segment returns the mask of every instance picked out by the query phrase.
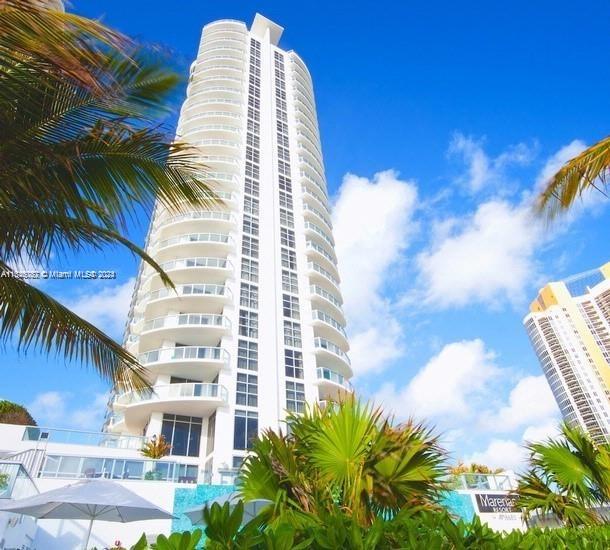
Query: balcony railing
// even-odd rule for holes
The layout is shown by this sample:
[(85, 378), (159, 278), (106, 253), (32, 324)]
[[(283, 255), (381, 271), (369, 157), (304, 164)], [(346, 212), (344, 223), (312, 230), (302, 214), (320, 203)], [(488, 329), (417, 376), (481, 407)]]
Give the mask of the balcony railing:
[(220, 328), (230, 328), (230, 320), (223, 315), (211, 314), (200, 314), (192, 313), (190, 314), (185, 314), (171, 315), (157, 318), (147, 321), (142, 328), (142, 332), (164, 328), (169, 328), (181, 326), (200, 326), (198, 327), (208, 326)]
[(332, 238), (323, 230), (320, 227), (313, 223), (305, 220), (304, 226), (305, 230), (311, 230), (323, 239), (329, 246), (334, 247), (334, 242)]
[(16, 500), (33, 496), (39, 493), (38, 489), (22, 464), (16, 462), (0, 460), (0, 473), (5, 480), (0, 487), (0, 501), (3, 499), (11, 499)]
[(328, 228), (332, 230), (332, 223), (329, 217), (318, 209), (306, 203), (303, 203), (303, 210), (307, 212), (311, 212), (325, 223), (328, 227)]
[(160, 241), (156, 247), (157, 249), (161, 249), (176, 245), (194, 243), (209, 243), (228, 244), (232, 242), (230, 235), (222, 233), (192, 233), (190, 234), (183, 234)]
[(154, 386), (151, 392), (137, 392), (133, 391), (117, 395), (114, 403), (117, 405), (122, 405), (126, 406), (141, 403), (156, 401), (173, 400), (177, 399), (202, 398), (219, 399), (223, 402), (227, 402), (228, 396), (227, 389), (223, 386), (213, 383), (181, 383), (174, 384)]
[(331, 382), (335, 383), (344, 387), (351, 390), (351, 385), (349, 381), (342, 375), (330, 369), (322, 367), (318, 367), (316, 371), (317, 371), (317, 380), (327, 380)]
[(307, 248), (315, 251), (320, 254), (334, 266), (336, 267), (336, 261), (334, 257), (330, 254), (322, 247), (316, 243), (308, 240), (306, 243)]
[(164, 288), (150, 292), (143, 297), (140, 301), (140, 303), (175, 296), (230, 296), (230, 291), (225, 285), (209, 284), (186, 284), (177, 286), (175, 289)]
[(71, 479), (98, 478), (132, 480), (161, 481), (179, 483), (196, 483), (198, 476), (198, 464), (183, 464), (163, 459), (159, 460), (148, 460), (129, 458), (113, 458), (94, 456), (78, 456), (70, 455), (50, 454), (45, 457), (39, 476), (43, 478), (62, 478)]
[(339, 282), (333, 275), (323, 268), (318, 264), (314, 262), (308, 262), (308, 268), (318, 273), (338, 287), (339, 286)]
[(230, 261), (225, 258), (207, 257), (197, 257), (195, 258), (188, 258), (169, 261), (161, 264), (162, 269), (166, 271), (188, 268), (206, 268), (229, 269), (231, 265)]
[(310, 285), (310, 292), (321, 297), (329, 302), (334, 305), (337, 309), (341, 310), (342, 305), (340, 300), (332, 294), (320, 287), (316, 285)]
[[(146, 441), (145, 437), (138, 436), (118, 435), (110, 433), (48, 428), (33, 426), (29, 426), (25, 428), (22, 441), (37, 441), (47, 443), (94, 446), (99, 447), (138, 450), (141, 448)], [(115, 419), (115, 423), (123, 420), (121, 419)]]
[(338, 356), (342, 359), (349, 365), (351, 365), (351, 361), (345, 352), (335, 344), (326, 339), (319, 337), (314, 338), (314, 343), (315, 347), (319, 349), (323, 349), (332, 353)]
[(174, 347), (157, 349), (139, 355), (138, 359), (141, 364), (147, 364), (160, 362), (183, 361), (196, 360), (219, 361), (228, 362), (228, 353), (225, 349), (220, 347), (198, 346), (183, 346), (181, 347)]
[(345, 337), (347, 337), (344, 327), (337, 321), (332, 317), (324, 312), (320, 310), (313, 310), (312, 313), (313, 319), (321, 321), (331, 326), (339, 332)]
[(216, 221), (224, 221), (229, 222), (234, 221), (234, 217), (231, 213), (222, 211), (194, 211), (170, 217), (159, 222), (157, 226), (165, 226), (174, 223), (185, 221), (209, 221), (207, 220)]

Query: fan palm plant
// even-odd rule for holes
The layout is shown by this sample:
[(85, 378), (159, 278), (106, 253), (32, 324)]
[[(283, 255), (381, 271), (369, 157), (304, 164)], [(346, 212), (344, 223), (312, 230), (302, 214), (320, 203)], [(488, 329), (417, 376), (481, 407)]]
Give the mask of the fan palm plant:
[(586, 149), (563, 165), (559, 171), (549, 180), (538, 198), (538, 205), (539, 211), (546, 213), (550, 219), (562, 211), (566, 211), (586, 192), (592, 189), (596, 190), (607, 197), (606, 190), (607, 180), (610, 173), (610, 135)]
[(268, 507), (266, 519), (271, 522), (276, 519), (290, 517), (292, 522), (297, 525), (308, 516), (322, 517), (338, 507), (358, 524), (368, 527), (380, 516), (391, 516), (407, 506), (435, 507), (444, 486), (441, 480), (446, 473), (444, 452), (429, 430), (411, 421), (397, 425), (383, 415), (382, 410), (360, 402), (353, 396), (323, 408), (316, 405), (300, 415), (290, 415), (288, 419), (289, 434), (278, 434), (268, 429), (253, 445), (252, 452), (243, 465), (238, 481), (238, 485), (245, 501), (264, 499), (272, 501), (274, 505)]
[(25, 260), (43, 266), (51, 257), (60, 258), (70, 253), (112, 245), (124, 246), (154, 268), (167, 286), (172, 284), (168, 277), (144, 251), (124, 236), (127, 219), (137, 219), (143, 210), (151, 208), (155, 200), (167, 208), (185, 208), (187, 204), (209, 205), (215, 202), (214, 194), (204, 181), (205, 169), (199, 162), (199, 152), (185, 144), (175, 143), (159, 125), (157, 117), (167, 113), (169, 100), (180, 79), (158, 56), (135, 46), (131, 41), (96, 21), (46, 8), (34, 0), (1, 0), (0, 5), (0, 205), (0, 307), (0, 343), (16, 340), (20, 349), (36, 348), (48, 351), (54, 349), (68, 359), (90, 364), (105, 378), (125, 389), (141, 389), (148, 386), (138, 361), (111, 338), (39, 289), (14, 275), (15, 266)]
[(530, 469), (519, 478), (516, 494), (517, 498), (516, 506), (523, 509), (525, 517), (529, 518), (533, 514), (553, 514), (563, 523), (569, 526), (596, 523), (600, 518), (593, 508), (610, 501), (610, 445), (596, 443), (581, 429), (564, 423), (561, 427), (561, 439), (550, 439), (545, 442), (528, 444)]

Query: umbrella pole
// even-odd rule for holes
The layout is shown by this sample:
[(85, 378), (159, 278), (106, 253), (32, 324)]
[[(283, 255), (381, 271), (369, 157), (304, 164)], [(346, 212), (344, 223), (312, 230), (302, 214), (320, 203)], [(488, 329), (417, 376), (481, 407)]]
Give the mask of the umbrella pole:
[(94, 519), (92, 518), (91, 517), (89, 524), (88, 530), (83, 548), (83, 550), (87, 550), (90, 537), (92, 529), (92, 527)]

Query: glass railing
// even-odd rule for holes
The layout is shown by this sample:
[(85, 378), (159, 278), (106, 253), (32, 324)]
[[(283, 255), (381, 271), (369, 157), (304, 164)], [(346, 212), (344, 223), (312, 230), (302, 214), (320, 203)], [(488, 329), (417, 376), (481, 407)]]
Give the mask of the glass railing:
[[(199, 52), (198, 59), (203, 58), (206, 54), (217, 51), (232, 51), (238, 53), (243, 54), (245, 50), (245, 43), (243, 48), (236, 48), (232, 46), (218, 46), (210, 48), (206, 48), (207, 44), (205, 44), (203, 49), (200, 49), (200, 54)], [(222, 40), (218, 40), (215, 42), (219, 42)]]
[(317, 336), (314, 340), (314, 344), (316, 348), (323, 349), (332, 353), (342, 358), (346, 363), (351, 365), (349, 358), (345, 352), (335, 344), (325, 339)]
[(310, 182), (315, 185), (317, 189), (321, 191), (324, 197), (327, 197), (327, 192), (326, 187), (324, 183), (324, 179), (322, 178), (318, 181), (307, 173), (301, 169), (300, 176), (304, 179)]
[(163, 226), (178, 222), (185, 221), (211, 220), (212, 221), (235, 221), (234, 217), (230, 212), (216, 211), (195, 211), (169, 217), (160, 222), (157, 226)]
[(309, 221), (305, 221), (304, 226), (305, 230), (311, 230), (321, 237), (321, 238), (331, 246), (334, 246), (334, 242), (332, 238), (322, 229), (317, 225)]
[(308, 133), (304, 132), (301, 130), (297, 130), (297, 135), (304, 139), (305, 140), (314, 147), (314, 148), (321, 157), (322, 154), (320, 148), (320, 147), (312, 138)]
[(198, 158), (204, 163), (215, 162), (231, 164), (235, 164), (236, 166), (240, 162), (234, 157), (219, 155), (203, 155)]
[(497, 490), (502, 490), (507, 491), (515, 488), (514, 484), (510, 477), (506, 474), (499, 473), (495, 474), (469, 473), (464, 473), (451, 476), (449, 482), (451, 487), (456, 489)]
[(198, 60), (197, 63), (199, 65), (205, 63), (220, 61), (233, 61), (239, 63), (244, 63), (244, 57), (233, 56), (227, 55), (228, 56), (222, 55), (216, 55), (214, 56), (205, 56)]
[(154, 386), (152, 391), (142, 393), (133, 391), (118, 395), (114, 401), (116, 405), (131, 405), (146, 402), (187, 398), (202, 398), (219, 399), (226, 403), (228, 397), (228, 393), (225, 387), (214, 383), (181, 383), (165, 385)]
[(198, 106), (210, 104), (220, 104), (229, 105), (242, 106), (242, 102), (240, 100), (236, 100), (227, 98), (217, 98), (201, 99), (193, 100), (191, 103), (191, 98), (186, 98), (189, 103), (185, 108), (185, 112), (190, 110)]
[(142, 328), (142, 332), (163, 328), (169, 328), (183, 326), (206, 326), (230, 328), (230, 320), (226, 317), (222, 315), (212, 314), (200, 314), (192, 313), (188, 314), (171, 315), (157, 318), (147, 321)]
[(157, 249), (161, 249), (176, 245), (194, 243), (210, 243), (227, 244), (232, 242), (232, 238), (228, 234), (218, 233), (193, 233), (189, 234), (183, 234), (160, 241), (156, 247)]
[(318, 320), (323, 322), (331, 326), (338, 331), (345, 337), (347, 337), (344, 327), (337, 321), (332, 317), (324, 312), (320, 310), (312, 310), (313, 320)]
[(221, 131), (226, 132), (237, 134), (241, 133), (241, 129), (234, 126), (218, 124), (205, 124), (190, 128), (187, 130), (183, 131), (182, 135), (186, 136), (186, 135), (190, 136), (193, 134), (203, 132)]
[(336, 261), (333, 256), (326, 251), (323, 247), (312, 241), (307, 240), (306, 243), (307, 248), (315, 251), (322, 255), (326, 259), (333, 265), (336, 266)]
[(340, 385), (348, 389), (351, 389), (351, 385), (349, 381), (342, 375), (330, 369), (323, 367), (317, 367), (317, 376), (318, 380), (328, 380), (332, 382)]
[(179, 483), (196, 483), (198, 476), (198, 464), (183, 464), (162, 459), (158, 460), (151, 460), (128, 458), (113, 458), (90, 456), (81, 456), (49, 454), (45, 458), (39, 477), (46, 478), (58, 478), (73, 479), (96, 478), (117, 479), (135, 481), (139, 480), (172, 482)]
[(11, 499), (16, 500), (33, 496), (39, 493), (39, 492), (34, 482), (30, 477), (21, 463), (0, 460), (0, 501), (3, 499)]
[(341, 310), (342, 304), (340, 300), (332, 294), (324, 289), (316, 285), (310, 285), (310, 293), (321, 297), (332, 304), (338, 309)]
[[(103, 432), (96, 432), (38, 427), (29, 426), (24, 429), (23, 441), (39, 441), (47, 443), (94, 446), (99, 447), (125, 449), (140, 449), (147, 439), (139, 436), (120, 435)], [(123, 419), (115, 419), (115, 424)]]
[(333, 275), (323, 268), (318, 264), (314, 262), (308, 262), (308, 268), (318, 273), (327, 279), (335, 285), (338, 286), (339, 282)]
[(228, 352), (223, 348), (219, 347), (197, 346), (182, 346), (184, 347), (163, 348), (150, 351), (139, 355), (138, 359), (141, 364), (147, 364), (159, 362), (165, 362), (191, 360), (221, 361), (228, 362)]
[(306, 186), (302, 186), (302, 191), (304, 195), (308, 195), (314, 198), (325, 210), (330, 216), (330, 213), (328, 209), (327, 200), (320, 195), (319, 195), (307, 187)]
[(319, 210), (317, 208), (313, 207), (306, 203), (303, 203), (303, 209), (308, 212), (312, 213), (322, 220), (329, 228), (330, 229), (332, 229), (332, 223), (329, 217)]
[(213, 268), (226, 269), (231, 267), (231, 263), (226, 258), (206, 257), (198, 257), (196, 258), (187, 258), (174, 260), (161, 264), (162, 269), (166, 271), (188, 268)]
[(173, 289), (164, 288), (150, 292), (143, 297), (139, 302), (142, 303), (163, 298), (170, 296), (230, 296), (230, 290), (223, 285), (209, 284), (187, 284), (183, 285), (180, 285)]

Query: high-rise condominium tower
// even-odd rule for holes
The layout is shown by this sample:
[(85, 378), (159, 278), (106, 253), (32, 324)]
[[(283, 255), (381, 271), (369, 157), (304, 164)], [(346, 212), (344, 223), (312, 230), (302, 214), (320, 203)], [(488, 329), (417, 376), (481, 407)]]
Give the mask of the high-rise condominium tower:
[(240, 21), (222, 20), (205, 25), (196, 61), (191, 66), (189, 83), (178, 126), (177, 138), (196, 145), (225, 204), (212, 210), (194, 209), (181, 215), (156, 207), (146, 248), (177, 284), (177, 292), (164, 287), (158, 275), (148, 265), (141, 268), (134, 293), (125, 343), (147, 369), (156, 392), (152, 394), (118, 394), (113, 397), (106, 430), (152, 436), (162, 433), (172, 446), (172, 456), (185, 464), (184, 476), (217, 483), (228, 482), (246, 454), (252, 439), (265, 428), (280, 428), (287, 411), (303, 411), (305, 404), (334, 397), (349, 388), (350, 366), (344, 319), (311, 76), (298, 54), (277, 47), (283, 28), (257, 14), (250, 29)]
[(525, 318), (524, 322), (535, 351), (564, 419), (574, 425), (579, 425), (598, 441), (610, 440), (610, 262), (600, 268), (577, 275), (563, 281), (550, 283), (544, 287), (530, 307), (530, 312)]

